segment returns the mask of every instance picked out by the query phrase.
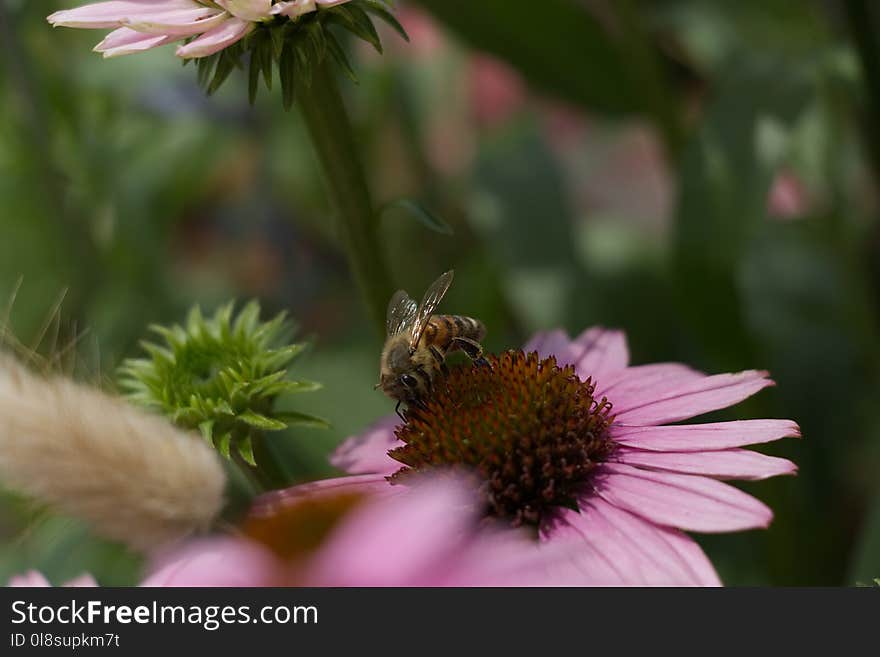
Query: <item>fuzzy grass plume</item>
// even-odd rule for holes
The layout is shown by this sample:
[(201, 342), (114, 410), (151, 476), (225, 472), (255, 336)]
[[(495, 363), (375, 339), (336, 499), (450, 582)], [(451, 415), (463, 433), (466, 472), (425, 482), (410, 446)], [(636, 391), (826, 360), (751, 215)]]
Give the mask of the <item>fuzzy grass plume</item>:
[(212, 317), (204, 318), (197, 306), (191, 310), (184, 326), (152, 326), (151, 330), (161, 337), (164, 344), (141, 342), (149, 358), (127, 359), (120, 370), (120, 386), (126, 390), (131, 401), (162, 413), (180, 427), (197, 430), (229, 460), (234, 450), (250, 466), (257, 466), (252, 443), (262, 432), (283, 430), (293, 425), (326, 426), (325, 420), (300, 412), (275, 410), (275, 402), (280, 395), (317, 390), (321, 386), (313, 381), (287, 379), (289, 365), (304, 350), (305, 344), (288, 344), (286, 339), (293, 331), (283, 312), (267, 322), (260, 322), (260, 305), (252, 300), (233, 318), (233, 303), (221, 306)]
[(91, 524), (97, 533), (124, 543), (137, 550), (145, 552), (210, 525), (222, 508), (225, 477), (220, 458), (197, 437), (181, 431), (160, 417), (148, 414), (121, 400), (63, 377), (43, 377), (33, 373), (7, 354), (0, 354), (0, 483)]

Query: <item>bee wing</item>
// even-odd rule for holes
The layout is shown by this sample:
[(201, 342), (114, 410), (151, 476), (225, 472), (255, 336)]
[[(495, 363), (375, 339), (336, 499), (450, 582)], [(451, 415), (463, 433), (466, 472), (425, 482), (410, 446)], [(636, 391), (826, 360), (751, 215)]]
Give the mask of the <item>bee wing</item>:
[(398, 290), (392, 297), (388, 306), (386, 321), (386, 332), (389, 337), (397, 334), (412, 324), (416, 316), (417, 308), (417, 303), (403, 290)]
[(450, 270), (439, 277), (428, 289), (418, 307), (415, 320), (411, 328), (410, 349), (414, 350), (417, 346), (423, 332), (434, 311), (437, 307), (452, 283), (454, 271)]

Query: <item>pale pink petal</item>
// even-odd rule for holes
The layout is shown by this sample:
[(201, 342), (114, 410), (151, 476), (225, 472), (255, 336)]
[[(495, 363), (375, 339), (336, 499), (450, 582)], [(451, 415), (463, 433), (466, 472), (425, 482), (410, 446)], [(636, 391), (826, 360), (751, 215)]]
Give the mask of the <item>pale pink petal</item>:
[(94, 3), (68, 10), (58, 11), (47, 17), (48, 22), (55, 26), (82, 28), (112, 28), (120, 26), (123, 19), (138, 16), (142, 17), (175, 10), (201, 8), (199, 4), (193, 0), (113, 0), (113, 1)]
[(98, 583), (91, 574), (86, 573), (79, 576), (68, 581), (63, 584), (64, 587), (78, 588), (79, 587), (98, 587)]
[(261, 545), (244, 539), (229, 537), (218, 537), (192, 541), (182, 548), (170, 550), (156, 560), (152, 568), (152, 573), (141, 583), (141, 587), (245, 587), (266, 586), (277, 580), (278, 564), (274, 556)]
[(270, 17), (269, 11), (273, 0), (217, 0), (217, 4), (227, 10), (231, 15), (244, 20), (255, 22), (266, 20)]
[(632, 399), (650, 399), (658, 397), (669, 390), (670, 388), (705, 379), (708, 375), (678, 363), (657, 363), (657, 364), (629, 367), (625, 369), (607, 373), (597, 379), (597, 394), (605, 395), (614, 403), (622, 404)]
[(543, 535), (539, 551), (544, 561), (544, 577), (548, 585), (591, 586), (624, 586), (633, 584), (633, 578), (629, 577), (623, 564), (618, 561), (614, 553), (609, 553), (607, 542), (597, 536), (587, 535), (579, 528), (571, 524), (567, 519), (570, 514), (566, 513), (564, 517), (558, 519), (550, 531)]
[(691, 540), (678, 531), (658, 526), (642, 518), (610, 504), (599, 498), (593, 497), (583, 503), (580, 513), (565, 511), (565, 521), (581, 532), (582, 539), (604, 554), (614, 565), (615, 570), (622, 574), (623, 583), (629, 585), (700, 586), (718, 585), (718, 578), (707, 559), (697, 545), (689, 549), (685, 543)]
[(527, 353), (534, 351), (542, 358), (546, 358), (550, 356), (556, 356), (558, 363), (562, 365), (573, 364), (575, 355), (572, 349), (572, 341), (565, 331), (557, 329), (552, 331), (540, 332), (534, 335), (526, 344), (522, 350)]
[(93, 49), (97, 52), (101, 52), (105, 58), (137, 53), (173, 42), (180, 37), (146, 34), (122, 27), (117, 29), (112, 32)]
[(400, 422), (398, 416), (394, 415), (382, 419), (372, 425), (361, 434), (347, 439), (331, 454), (330, 461), (333, 466), (351, 474), (359, 474), (374, 473), (391, 474), (402, 466), (388, 456), (388, 450), (401, 445), (394, 433), (394, 429)]
[(574, 340), (575, 362), (578, 375), (582, 378), (592, 377), (595, 382), (612, 373), (627, 367), (629, 359), (629, 354), (625, 335), (622, 331), (605, 329), (601, 327), (595, 327), (586, 330)]
[(217, 27), (203, 34), (189, 43), (178, 48), (175, 54), (182, 58), (195, 58), (208, 56), (225, 48), (238, 41), (254, 29), (254, 23), (234, 18), (229, 18)]
[(179, 10), (142, 16), (131, 16), (120, 21), (122, 25), (136, 31), (152, 34), (174, 35), (184, 37), (207, 32), (213, 29), (224, 26), (228, 22), (233, 20), (227, 12), (212, 7), (200, 7), (195, 9)]
[(11, 577), (7, 585), (9, 587), (51, 587), (50, 583), (44, 575), (38, 571), (34, 570), (26, 571), (28, 572)]
[(369, 494), (388, 494), (397, 491), (399, 487), (390, 486), (386, 480), (384, 474), (362, 474), (314, 481), (284, 489), (268, 492), (255, 499), (251, 513), (257, 515), (275, 514), (277, 507), (302, 500), (325, 495), (334, 495), (342, 493)]
[(687, 474), (696, 474), (725, 479), (760, 480), (781, 475), (795, 475), (798, 467), (789, 460), (765, 455), (750, 450), (732, 449), (717, 451), (689, 452), (654, 452), (628, 448), (620, 448), (615, 455), (616, 460), (633, 466)]
[(309, 570), (309, 584), (323, 586), (369, 586), (440, 585), (447, 579), (453, 570), (467, 530), (475, 528), (476, 522), (471, 496), (465, 488), (451, 480), (429, 482), (407, 488), (395, 487), (399, 492), (394, 496), (372, 502), (355, 510), (331, 536), (316, 556)]
[(712, 533), (767, 527), (772, 519), (772, 511), (757, 499), (729, 485), (707, 477), (644, 470), (621, 464), (607, 463), (601, 466), (603, 474), (597, 482), (596, 493), (608, 502), (645, 518), (657, 524), (693, 531)]
[(633, 395), (622, 402), (613, 392), (609, 397), (613, 404), (613, 411), (618, 421), (625, 424), (642, 425), (660, 424), (682, 420), (736, 404), (763, 389), (774, 384), (767, 376), (767, 372), (751, 370), (735, 374), (721, 374), (707, 377), (670, 388), (656, 397), (643, 397)]
[(800, 430), (797, 424), (789, 420), (766, 419), (768, 420), (745, 420), (726, 422), (668, 426), (629, 426), (615, 422), (610, 429), (611, 437), (619, 444), (651, 451), (675, 451), (680, 452), (724, 449), (774, 441), (786, 437), (800, 437)]

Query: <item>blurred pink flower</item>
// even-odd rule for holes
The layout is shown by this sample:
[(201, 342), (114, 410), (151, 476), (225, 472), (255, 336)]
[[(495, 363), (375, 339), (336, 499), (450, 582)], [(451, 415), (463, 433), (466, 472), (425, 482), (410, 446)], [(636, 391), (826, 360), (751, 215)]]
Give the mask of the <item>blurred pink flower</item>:
[(334, 6), (350, 0), (301, 0), (273, 4), (272, 0), (110, 0), (52, 13), (47, 20), (54, 26), (114, 30), (94, 48), (106, 57), (110, 57), (140, 52), (170, 43), (193, 38), (189, 42), (177, 48), (176, 53), (181, 58), (199, 58), (213, 54), (239, 41), (252, 31), (257, 23), (270, 20), (276, 15), (284, 15), (292, 19), (305, 13), (316, 11), (319, 6)]
[(799, 177), (789, 170), (783, 170), (778, 172), (771, 185), (767, 201), (767, 212), (770, 217), (785, 220), (792, 220), (803, 216), (810, 210), (810, 201), (807, 189)]
[[(758, 480), (797, 472), (794, 462), (746, 450), (741, 447), (801, 435), (794, 421), (768, 419), (681, 425), (674, 423), (733, 405), (774, 384), (763, 370), (711, 376), (674, 362), (631, 367), (624, 333), (592, 327), (573, 341), (561, 330), (536, 335), (524, 348), (539, 355), (528, 356), (513, 351), (495, 361), (501, 377), (521, 377), (514, 392), (507, 390), (490, 405), (464, 401), (469, 392), (449, 403), (455, 417), (442, 416), (436, 431), (429, 423), (441, 414), (443, 402), (433, 399), (426, 410), (415, 410), (405, 426), (391, 416), (342, 444), (331, 459), (334, 465), (354, 475), (376, 474), (396, 480), (423, 463), (442, 463), (479, 453), (478, 469), (485, 482), (485, 508), (536, 524), (538, 540), (530, 545), (549, 582), (577, 585), (719, 585), (718, 575), (698, 545), (684, 531), (715, 533), (768, 527), (773, 512), (761, 502), (720, 479)], [(571, 365), (574, 371), (556, 368), (562, 390), (570, 391), (570, 399), (556, 399), (551, 389), (553, 361), (538, 358), (555, 356), (560, 366)], [(534, 373), (538, 398), (530, 407), (528, 366)], [(526, 412), (518, 416), (512, 397), (523, 396)], [(469, 403), (478, 422), (466, 426)], [(474, 443), (494, 440), (500, 452)], [(517, 425), (531, 427), (526, 435), (515, 435)], [(571, 427), (589, 427), (589, 435), (579, 435)], [(493, 377), (464, 367), (476, 373), (459, 377)], [(296, 488), (275, 496), (296, 494)]]
[(469, 81), (472, 109), (476, 121), (481, 125), (492, 126), (504, 122), (525, 105), (526, 97), (526, 88), (522, 79), (516, 71), (498, 59), (485, 55), (475, 55), (471, 60), (469, 66)]
[[(9, 581), (7, 586), (12, 587), (51, 587), (51, 584), (43, 574), (34, 570), (30, 570), (23, 574), (14, 576)], [(63, 584), (64, 587), (96, 587), (99, 585), (90, 574), (83, 574)]]
[[(527, 585), (546, 581), (546, 575), (538, 574), (540, 565), (522, 549), (526, 539), (518, 533), (500, 532), (478, 527), (471, 499), (461, 482), (451, 478), (429, 481), (408, 489), (402, 494), (390, 494), (383, 477), (369, 476), (327, 480), (301, 486), (278, 495), (265, 497), (244, 529), (252, 538), (227, 537), (198, 540), (160, 560), (141, 586), (460, 586), (517, 584)], [(322, 538), (315, 511), (332, 511), (340, 500), (360, 500), (345, 511)], [(293, 526), (285, 520), (285, 516), (296, 518)]]

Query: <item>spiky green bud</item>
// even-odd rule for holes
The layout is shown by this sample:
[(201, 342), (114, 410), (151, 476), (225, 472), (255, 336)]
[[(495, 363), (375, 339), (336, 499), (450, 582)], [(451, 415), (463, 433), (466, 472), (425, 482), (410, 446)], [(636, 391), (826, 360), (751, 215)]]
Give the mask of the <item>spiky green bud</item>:
[(212, 317), (205, 318), (197, 305), (189, 312), (185, 326), (150, 326), (152, 331), (162, 338), (162, 344), (146, 341), (140, 342), (148, 357), (125, 360), (119, 371), (119, 384), (132, 402), (162, 412), (180, 427), (200, 431), (203, 437), (228, 459), (234, 449), (249, 464), (256, 465), (253, 453), (253, 438), (257, 432), (284, 430), (292, 425), (328, 426), (324, 420), (304, 413), (275, 411), (275, 402), (281, 395), (317, 390), (321, 384), (309, 381), (288, 379), (288, 367), (306, 345), (287, 343), (293, 331), (283, 312), (267, 322), (260, 322), (260, 305), (252, 300), (234, 317), (232, 302), (220, 307)]

